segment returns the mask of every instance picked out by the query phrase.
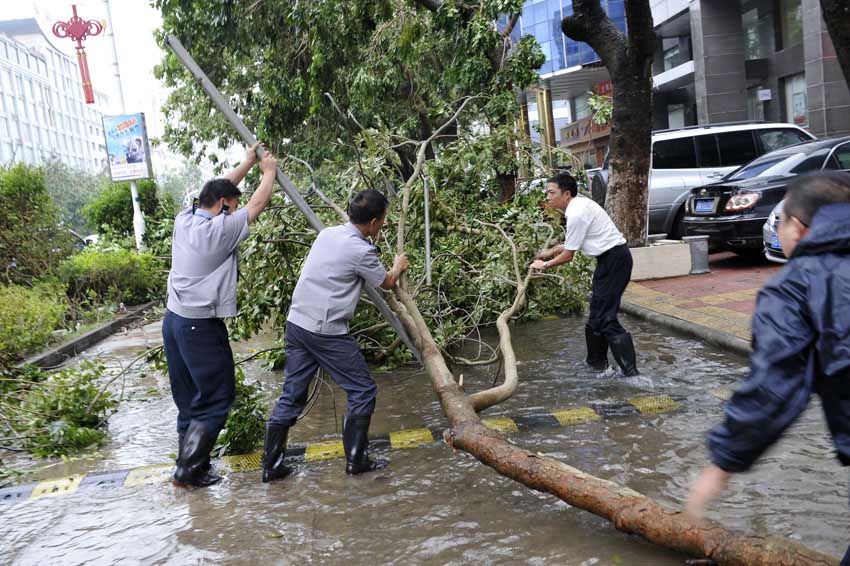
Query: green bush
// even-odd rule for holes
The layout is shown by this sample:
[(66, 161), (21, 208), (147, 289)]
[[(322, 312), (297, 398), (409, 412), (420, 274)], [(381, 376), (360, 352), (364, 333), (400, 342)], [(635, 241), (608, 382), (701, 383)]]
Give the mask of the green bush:
[(88, 249), (66, 260), (57, 270), (60, 280), (66, 284), (69, 298), (76, 303), (94, 302), (102, 304), (111, 303), (139, 304), (163, 296), (165, 291), (165, 273), (155, 256), (146, 253), (138, 254), (133, 251), (117, 248), (104, 250)]
[(261, 442), (264, 433), (266, 417), (266, 404), (259, 384), (246, 382), (244, 372), (240, 366), (236, 366), (236, 397), (224, 428), (219, 436), (217, 443), (217, 448), (219, 455), (245, 454), (251, 452)]
[(13, 285), (0, 288), (0, 350), (16, 358), (20, 357), (29, 350), (43, 346), (47, 343), (53, 330), (60, 326), (63, 321), (65, 309), (63, 291), (56, 286), (44, 285), (34, 288)]
[(108, 392), (101, 393), (98, 384), (104, 376), (105, 368), (99, 363), (85, 362), (77, 368), (68, 368), (46, 376), (42, 371), (37, 382), (23, 382), (16, 398), (21, 399), (15, 414), (14, 424), (8, 422), (9, 428), (21, 432), (24, 439), (23, 447), (39, 456), (62, 455), (100, 443), (106, 437), (103, 428), (110, 413), (118, 404)]
[[(133, 210), (131, 193), (129, 182), (111, 184), (84, 207), (83, 213), (91, 225), (119, 237), (131, 236), (133, 232)], [(172, 219), (176, 213), (176, 207), (173, 197), (169, 194), (158, 194), (157, 187), (153, 181), (145, 180), (137, 183), (140, 207), (148, 223), (156, 220), (165, 218)]]
[(72, 251), (71, 236), (61, 225), (59, 212), (49, 196), (42, 169), (18, 165), (10, 168), (0, 167), (0, 260), (0, 276), (15, 283), (29, 282), (34, 278), (48, 272)]

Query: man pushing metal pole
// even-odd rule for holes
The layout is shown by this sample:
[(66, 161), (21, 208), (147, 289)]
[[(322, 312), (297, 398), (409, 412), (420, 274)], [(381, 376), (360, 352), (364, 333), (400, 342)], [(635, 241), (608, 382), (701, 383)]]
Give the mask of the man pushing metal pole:
[[(167, 35), (167, 42), (177, 58), (192, 74), (217, 107), (236, 130), (242, 139), (249, 146), (253, 146), (258, 140), (235, 112), (186, 50), (175, 35)], [(306, 218), (311, 227), (318, 232), (325, 228), (324, 225), (289, 178), (278, 167), (276, 173), (276, 179), (286, 195)], [(378, 290), (367, 286), (366, 293), (381, 313), (393, 327), (416, 358), (421, 362), (421, 354), (414, 344), (399, 320), (389, 307)], [(262, 146), (258, 146), (257, 153), (261, 159), (265, 152)]]

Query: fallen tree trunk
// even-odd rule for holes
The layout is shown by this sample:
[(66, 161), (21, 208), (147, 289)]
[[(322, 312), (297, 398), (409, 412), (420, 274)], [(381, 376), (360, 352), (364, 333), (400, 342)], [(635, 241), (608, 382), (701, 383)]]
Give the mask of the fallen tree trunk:
[(530, 452), (511, 444), (500, 434), (482, 425), (471, 401), (456, 383), (410, 295), (401, 288), (395, 288), (398, 301), (389, 301), (422, 353), (423, 362), (450, 426), (443, 434), (447, 443), (470, 454), (499, 473), (538, 491), (550, 493), (573, 506), (583, 509), (610, 520), (618, 530), (637, 535), (657, 545), (696, 556), (708, 557), (723, 565), (773, 566), (838, 565), (838, 559), (782, 538), (738, 535), (713, 522), (695, 522), (681, 512), (666, 507), (635, 491), (607, 480), (597, 478), (544, 455)]

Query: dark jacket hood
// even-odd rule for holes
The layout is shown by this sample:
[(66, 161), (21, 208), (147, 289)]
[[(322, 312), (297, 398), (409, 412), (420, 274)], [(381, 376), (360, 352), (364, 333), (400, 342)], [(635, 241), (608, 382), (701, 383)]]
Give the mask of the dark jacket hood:
[(795, 247), (792, 257), (808, 256), (829, 253), (850, 253), (850, 203), (841, 203), (824, 206), (819, 209), (811, 223), (811, 227), (808, 233)]

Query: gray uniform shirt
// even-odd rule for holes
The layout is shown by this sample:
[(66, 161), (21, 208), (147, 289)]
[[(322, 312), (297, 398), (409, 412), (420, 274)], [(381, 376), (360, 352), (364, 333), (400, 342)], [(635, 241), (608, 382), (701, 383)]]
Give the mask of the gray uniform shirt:
[(183, 210), (175, 220), (172, 245), (172, 266), (169, 274), (167, 290), (167, 308), (178, 315), (187, 318), (217, 318), (237, 316), (236, 290), (238, 261), (237, 246), (249, 236), (248, 208), (240, 208), (231, 214), (212, 216), (200, 209), (193, 213), (191, 209)]
[(363, 282), (377, 288), (388, 274), (379, 259), (377, 247), (367, 241), (352, 223), (342, 225), (324, 229), (318, 235), (307, 257), (293, 294), (287, 321), (311, 332), (329, 335), (339, 335), (348, 333), (348, 323), (353, 316), (361, 293)]

